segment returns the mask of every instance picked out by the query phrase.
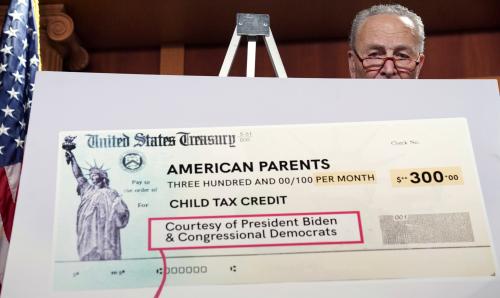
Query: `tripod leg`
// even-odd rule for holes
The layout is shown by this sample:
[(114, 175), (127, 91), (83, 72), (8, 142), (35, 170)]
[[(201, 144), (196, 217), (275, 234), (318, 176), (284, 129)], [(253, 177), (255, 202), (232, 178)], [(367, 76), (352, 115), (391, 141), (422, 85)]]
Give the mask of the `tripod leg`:
[(237, 28), (235, 28), (230, 44), (227, 51), (221, 68), (219, 73), (219, 77), (226, 77), (228, 76), (237, 51), (241, 36), (237, 35)]
[(248, 36), (247, 58), (246, 78), (247, 77), (255, 77), (255, 72), (256, 54), (256, 50), (257, 36)]
[(271, 60), (275, 72), (279, 78), (287, 78), (287, 75), (277, 48), (271, 29), (269, 27), (269, 36), (264, 36), (264, 38), (267, 50)]

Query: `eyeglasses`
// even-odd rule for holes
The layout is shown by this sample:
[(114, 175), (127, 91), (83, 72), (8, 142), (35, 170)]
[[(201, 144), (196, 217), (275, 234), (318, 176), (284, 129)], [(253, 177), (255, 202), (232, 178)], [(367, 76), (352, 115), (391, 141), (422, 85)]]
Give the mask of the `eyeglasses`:
[(391, 56), (393, 57), (373, 57), (361, 58), (357, 51), (353, 50), (356, 56), (360, 61), (365, 71), (379, 71), (383, 66), (387, 60), (392, 60), (398, 72), (411, 72), (415, 70), (416, 66), (420, 63), (419, 59), (414, 60), (410, 58), (397, 57)]

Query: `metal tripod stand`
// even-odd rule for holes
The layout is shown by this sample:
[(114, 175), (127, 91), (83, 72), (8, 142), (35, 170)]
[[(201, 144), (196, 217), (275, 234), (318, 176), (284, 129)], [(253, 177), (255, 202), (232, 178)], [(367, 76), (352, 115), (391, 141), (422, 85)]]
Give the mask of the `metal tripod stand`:
[(236, 54), (237, 49), (242, 36), (246, 36), (248, 41), (247, 54), (247, 60), (246, 77), (255, 77), (256, 46), (258, 37), (262, 35), (275, 72), (279, 78), (288, 78), (277, 48), (270, 26), (270, 17), (266, 14), (249, 14), (237, 13), (237, 23), (220, 71), (219, 77), (227, 77), (229, 73)]

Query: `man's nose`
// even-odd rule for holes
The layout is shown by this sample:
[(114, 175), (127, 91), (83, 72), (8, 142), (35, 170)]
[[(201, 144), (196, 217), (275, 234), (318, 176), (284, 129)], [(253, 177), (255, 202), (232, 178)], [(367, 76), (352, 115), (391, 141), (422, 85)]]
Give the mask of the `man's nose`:
[(397, 70), (394, 63), (394, 60), (390, 59), (387, 59), (384, 64), (380, 72), (381, 75), (387, 78), (391, 78), (397, 75)]

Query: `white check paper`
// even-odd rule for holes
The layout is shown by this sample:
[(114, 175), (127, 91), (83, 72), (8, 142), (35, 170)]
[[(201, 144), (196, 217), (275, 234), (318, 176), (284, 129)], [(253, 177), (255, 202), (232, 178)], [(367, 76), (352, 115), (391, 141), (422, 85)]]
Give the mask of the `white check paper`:
[[(146, 130), (61, 132), (56, 209), (54, 261), (54, 288), (60, 290), (157, 287), (166, 273), (168, 286), (182, 285), (225, 284), (423, 277), (486, 276), (494, 274), (495, 269), (481, 192), (466, 119), (441, 119), (333, 124)], [(104, 174), (109, 181), (103, 185), (93, 180), (92, 173)], [(81, 172), (80, 176), (68, 154), (73, 156)], [(166, 255), (167, 267), (163, 265), (161, 254)]]

